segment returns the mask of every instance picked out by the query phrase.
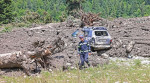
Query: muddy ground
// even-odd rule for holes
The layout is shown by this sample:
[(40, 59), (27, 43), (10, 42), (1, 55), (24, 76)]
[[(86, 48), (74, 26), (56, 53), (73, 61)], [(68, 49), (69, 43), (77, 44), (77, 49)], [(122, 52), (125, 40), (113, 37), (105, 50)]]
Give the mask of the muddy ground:
[[(53, 42), (56, 38), (61, 37), (62, 39), (65, 43), (65, 48), (62, 52), (56, 53), (49, 57), (49, 69), (50, 71), (56, 69), (64, 69), (68, 68), (68, 66), (73, 69), (76, 69), (79, 62), (79, 56), (77, 56), (77, 45), (79, 41), (79, 39), (78, 38), (74, 38), (70, 35), (77, 29), (82, 29), (77, 26), (80, 24), (71, 25), (73, 26), (68, 26), (67, 22), (62, 22), (64, 23), (52, 23), (36, 27), (26, 28), (15, 29), (11, 32), (4, 33), (0, 34), (0, 54), (8, 53), (18, 51), (32, 51), (39, 48), (35, 48), (33, 44), (36, 41), (44, 41), (44, 43), (42, 47), (45, 47)], [(143, 17), (139, 18), (133, 18), (127, 19), (121, 18), (115, 19), (112, 21), (105, 20), (101, 21), (96, 25), (94, 26), (106, 26), (113, 39), (113, 48), (105, 52), (105, 53), (111, 57), (126, 57), (127, 55), (125, 48), (130, 41), (134, 41), (136, 42), (133, 49), (130, 54), (130, 55), (135, 56), (140, 56), (149, 57), (150, 55), (150, 17)], [(109, 58), (102, 58), (101, 56), (97, 56), (97, 54), (93, 52), (91, 56), (89, 58), (90, 63), (94, 66), (98, 65), (99, 64), (108, 64), (109, 62)], [(2, 69), (0, 72), (1, 75), (9, 75), (7, 76), (21, 75), (23, 74), (21, 70), (15, 69), (12, 72), (12, 69)], [(116, 47), (116, 42), (118, 42), (118, 40), (120, 45)], [(40, 65), (39, 68), (41, 68)]]
[[(115, 50), (115, 51), (114, 55), (110, 55), (113, 56), (122, 56), (124, 55), (124, 51), (122, 51), (122, 47), (123, 49), (127, 43), (131, 41), (135, 41), (135, 45), (132, 51), (131, 52), (132, 55), (135, 56), (140, 56), (149, 57), (150, 55), (150, 17), (143, 17), (139, 18), (135, 18), (125, 19), (121, 18), (113, 20), (109, 27), (109, 31), (111, 35), (113, 38), (114, 39), (120, 39), (122, 43), (122, 46), (118, 49), (117, 49), (118, 51)], [(110, 49), (110, 53), (112, 52)], [(113, 48), (112, 50), (114, 51)]]

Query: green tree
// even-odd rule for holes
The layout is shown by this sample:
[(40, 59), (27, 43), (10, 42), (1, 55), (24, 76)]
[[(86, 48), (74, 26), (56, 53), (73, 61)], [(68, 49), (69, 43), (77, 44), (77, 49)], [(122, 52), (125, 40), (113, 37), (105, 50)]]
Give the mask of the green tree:
[(11, 3), (12, 5), (12, 1), (10, 0), (0, 0), (0, 24), (3, 23), (5, 24), (11, 22), (13, 19), (12, 7)]
[[(0, 0), (0, 23), (8, 23), (12, 21), (14, 16), (13, 16), (14, 14), (12, 13), (16, 13), (17, 16), (16, 16), (14, 21), (19, 22), (21, 22), (21, 17), (26, 16), (26, 11), (28, 10), (32, 12), (38, 13), (40, 17), (40, 22), (45, 22), (45, 23), (52, 22), (56, 22), (63, 21), (68, 17), (66, 16), (71, 15), (75, 17), (79, 17), (80, 16), (78, 12), (78, 11), (82, 10), (86, 12), (99, 13), (100, 13), (101, 17), (107, 18), (111, 17), (115, 18), (120, 17), (132, 17), (149, 16), (150, 14), (150, 0)], [(49, 13), (46, 16), (42, 13), (45, 12)], [(42, 17), (42, 21), (41, 19)], [(43, 20), (44, 18), (44, 21)]]
[(73, 16), (76, 17), (77, 13), (75, 12), (77, 12), (81, 9), (82, 9), (81, 5), (84, 1), (85, 3), (85, 0), (66, 0), (67, 5), (68, 4), (67, 8), (68, 12), (68, 14)]

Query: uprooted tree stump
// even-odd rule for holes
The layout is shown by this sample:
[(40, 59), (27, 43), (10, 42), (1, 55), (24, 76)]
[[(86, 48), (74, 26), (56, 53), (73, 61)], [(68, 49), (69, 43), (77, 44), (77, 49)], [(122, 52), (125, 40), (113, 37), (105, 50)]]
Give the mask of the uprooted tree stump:
[[(43, 68), (49, 67), (47, 65), (47, 57), (57, 52), (59, 52), (63, 51), (64, 47), (64, 45), (65, 45), (63, 40), (60, 38), (59, 38), (55, 40), (54, 41), (51, 45), (46, 46), (48, 47), (37, 49), (39, 50), (31, 51), (24, 51), (26, 52), (21, 51), (17, 51), (12, 53), (0, 54), (0, 66), (1, 70), (3, 68), (23, 68), (23, 71), (28, 75), (30, 75), (31, 70), (35, 69), (35, 65), (34, 63), (35, 59)], [(41, 44), (42, 46), (41, 42), (34, 42), (33, 46), (34, 45), (42, 47)]]
[(100, 15), (100, 13), (96, 14), (92, 13), (86, 13), (82, 12), (80, 13), (81, 17), (81, 20), (83, 24), (83, 26), (93, 26), (94, 24), (94, 22), (102, 20), (99, 15)]

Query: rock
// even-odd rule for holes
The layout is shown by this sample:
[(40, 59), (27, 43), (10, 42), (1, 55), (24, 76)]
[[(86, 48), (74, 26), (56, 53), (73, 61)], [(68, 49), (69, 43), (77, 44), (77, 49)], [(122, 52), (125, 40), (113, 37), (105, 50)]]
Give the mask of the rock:
[(110, 58), (108, 57), (110, 56), (105, 53), (104, 52), (101, 56), (102, 58), (106, 59)]
[(66, 63), (66, 66), (71, 66), (71, 63)]
[(70, 67), (73, 71), (73, 69), (77, 69), (77, 68), (72, 66)]
[(48, 71), (52, 72), (53, 70), (52, 69), (48, 69)]
[(144, 60), (146, 61), (141, 61), (141, 64), (145, 64), (149, 65), (150, 63), (150, 61), (148, 60)]
[(73, 19), (73, 26), (78, 27), (80, 27), (82, 23), (83, 22), (79, 19), (75, 19), (74, 21)]
[(82, 23), (83, 22), (79, 19), (75, 19), (73, 16), (69, 16), (67, 19), (67, 25), (65, 26), (70, 27), (80, 27)]
[(130, 42), (126, 47), (126, 52), (129, 53), (131, 52), (135, 44), (135, 42), (134, 41), (130, 41)]
[(109, 59), (105, 59), (100, 56), (91, 56), (90, 58), (89, 56), (89, 61), (92, 67), (93, 66), (94, 67), (100, 65), (108, 64), (109, 63)]
[(117, 38), (114, 38), (112, 42), (112, 47), (117, 48), (121, 47), (122, 45), (122, 40)]

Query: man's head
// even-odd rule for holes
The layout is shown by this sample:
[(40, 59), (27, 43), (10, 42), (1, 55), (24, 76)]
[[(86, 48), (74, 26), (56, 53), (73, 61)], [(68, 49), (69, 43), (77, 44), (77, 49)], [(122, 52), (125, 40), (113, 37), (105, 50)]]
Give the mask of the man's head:
[(84, 37), (85, 36), (81, 35), (79, 37), (81, 41), (84, 41)]

